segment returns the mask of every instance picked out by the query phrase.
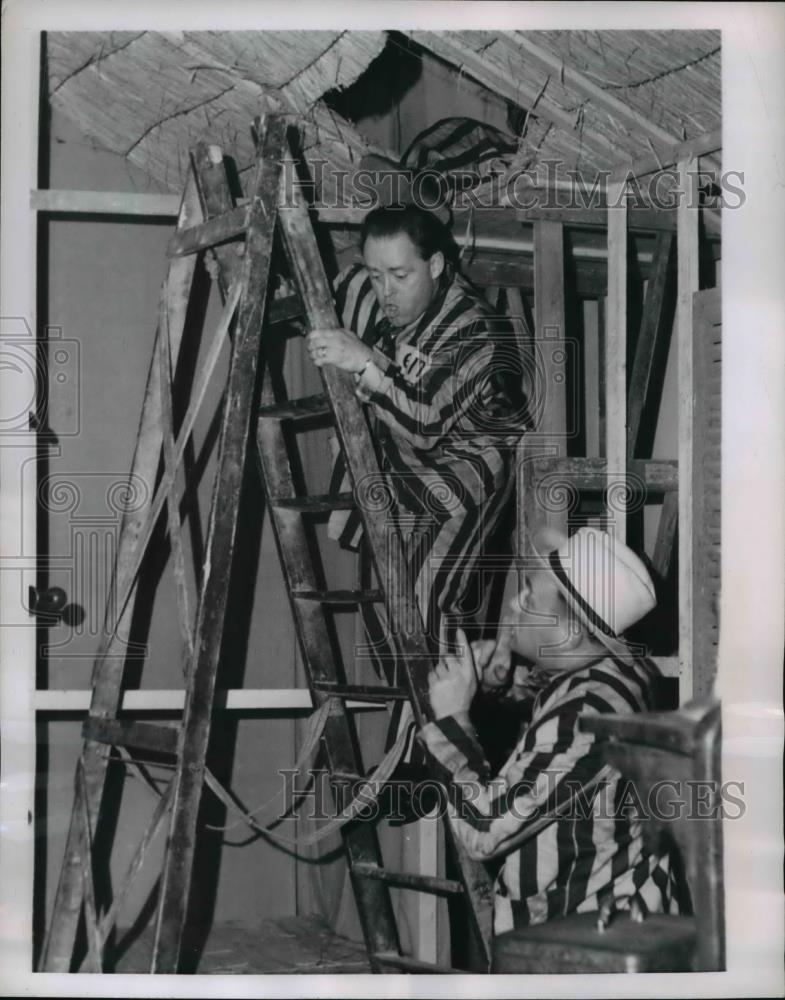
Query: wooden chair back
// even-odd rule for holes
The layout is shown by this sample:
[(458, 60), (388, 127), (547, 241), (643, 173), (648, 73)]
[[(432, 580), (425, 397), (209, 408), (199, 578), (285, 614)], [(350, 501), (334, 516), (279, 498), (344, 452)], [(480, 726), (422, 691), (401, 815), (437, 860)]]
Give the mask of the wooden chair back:
[(722, 866), (722, 799), (720, 768), (720, 704), (715, 699), (692, 703), (677, 711), (589, 716), (581, 720), (581, 729), (594, 733), (604, 760), (635, 785), (636, 800), (644, 806), (644, 836), (650, 849), (662, 846), (666, 837), (678, 848), (672, 853), (675, 867), (682, 867), (682, 888), (687, 890), (680, 915), (651, 914), (640, 923), (621, 913), (602, 934), (597, 928), (597, 913), (575, 913), (534, 926), (514, 929), (495, 938), (493, 950), (493, 971), (501, 973), (549, 973), (719, 971), (724, 968), (724, 908)]

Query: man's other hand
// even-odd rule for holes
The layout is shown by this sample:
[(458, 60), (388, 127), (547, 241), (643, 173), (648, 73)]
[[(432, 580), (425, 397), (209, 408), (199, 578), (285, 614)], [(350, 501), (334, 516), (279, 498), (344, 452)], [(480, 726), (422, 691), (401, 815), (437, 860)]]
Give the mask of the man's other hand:
[(487, 694), (493, 694), (500, 693), (509, 686), (512, 666), (510, 645), (511, 639), (511, 630), (502, 622), (496, 639), (485, 639), (477, 640), (471, 644), (480, 677), (480, 685), (483, 692)]
[(429, 675), (429, 697), (435, 721), (468, 710), (478, 687), (477, 670), (472, 649), (463, 631), (458, 629), (456, 635), (456, 641), (459, 651), (459, 655), (448, 654), (441, 656), (437, 664)]

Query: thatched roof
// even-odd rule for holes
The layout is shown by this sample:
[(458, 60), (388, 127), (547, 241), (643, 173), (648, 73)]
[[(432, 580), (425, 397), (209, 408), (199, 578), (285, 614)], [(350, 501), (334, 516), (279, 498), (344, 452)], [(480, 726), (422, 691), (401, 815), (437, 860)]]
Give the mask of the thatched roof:
[(598, 169), (615, 169), (655, 149), (667, 151), (668, 146), (717, 129), (721, 122), (720, 31), (570, 31), (498, 32), (475, 31), (467, 32), (410, 32), (410, 37), (425, 49), (531, 112), (523, 138), (523, 155), (560, 160), (566, 168), (591, 173)]
[(160, 190), (176, 191), (181, 188), (190, 148), (201, 139), (219, 144), (234, 157), (240, 172), (254, 160), (250, 125), (257, 115), (269, 112), (287, 113), (303, 127), (303, 146), (309, 156), (324, 159), (337, 168), (349, 169), (368, 148), (354, 128), (319, 100), (326, 91), (350, 85), (382, 49), (386, 40), (383, 32), (155, 32), (51, 32), (46, 39), (50, 100), (102, 147), (121, 154), (145, 171)]
[[(306, 157), (325, 160), (338, 170), (349, 170), (372, 148), (355, 126), (326, 105), (324, 94), (351, 85), (381, 52), (388, 38), (385, 32), (141, 32), (51, 33), (46, 40), (51, 101), (101, 146), (122, 154), (145, 171), (160, 190), (179, 191), (189, 150), (200, 138), (217, 143), (233, 154), (241, 172), (253, 157), (250, 123), (258, 113), (286, 112), (301, 124)], [(519, 165), (549, 157), (589, 175), (598, 169), (615, 169), (643, 156), (667, 151), (680, 142), (717, 129), (721, 121), (720, 33), (716, 31), (644, 31), (437, 32), (409, 31), (407, 44), (450, 65), (525, 111), (519, 138)], [(331, 182), (328, 171), (323, 196), (329, 199)]]

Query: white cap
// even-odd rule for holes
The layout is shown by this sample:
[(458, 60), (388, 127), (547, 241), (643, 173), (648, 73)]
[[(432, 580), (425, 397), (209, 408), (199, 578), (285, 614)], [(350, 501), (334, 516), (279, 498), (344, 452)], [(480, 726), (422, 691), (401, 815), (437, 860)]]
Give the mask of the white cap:
[(646, 568), (638, 556), (627, 546), (606, 532), (591, 527), (582, 527), (568, 538), (551, 531), (544, 532), (535, 542), (535, 550), (546, 562), (566, 599), (592, 634), (614, 652), (627, 652), (626, 647), (618, 636), (652, 610), (657, 603), (653, 584)]

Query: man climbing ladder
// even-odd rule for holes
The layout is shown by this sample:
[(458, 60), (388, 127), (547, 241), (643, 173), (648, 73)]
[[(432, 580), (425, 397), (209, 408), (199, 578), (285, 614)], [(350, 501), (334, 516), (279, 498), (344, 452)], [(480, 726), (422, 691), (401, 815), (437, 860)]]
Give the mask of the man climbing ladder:
[[(402, 537), (408, 568), (431, 647), (435, 652), (444, 615), (448, 635), (458, 623), (473, 633), (492, 581), (489, 559), (504, 549), (503, 533), (513, 491), (516, 445), (527, 423), (519, 355), (516, 346), (501, 339), (489, 306), (458, 273), (456, 249), (449, 232), (433, 214), (414, 204), (380, 207), (366, 216), (359, 238), (364, 264), (350, 267), (336, 280), (336, 298), (344, 329), (315, 329), (308, 335), (308, 348), (315, 366), (331, 365), (353, 374), (358, 398), (367, 403), (385, 481), (392, 500), (388, 514)], [(373, 604), (363, 608), (371, 648), (383, 667), (387, 628)], [(351, 546), (359, 535), (360, 511), (332, 515), (342, 519), (341, 541)]]

